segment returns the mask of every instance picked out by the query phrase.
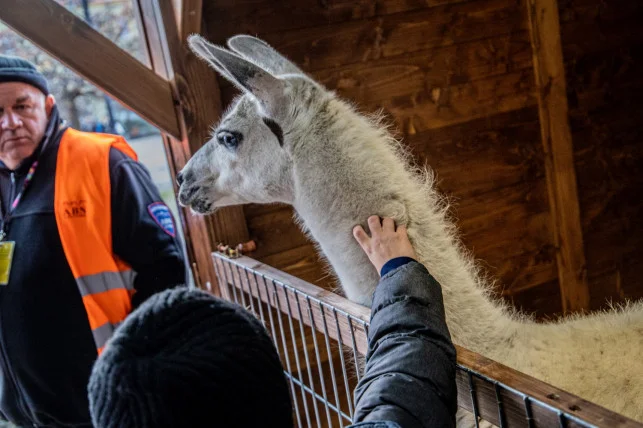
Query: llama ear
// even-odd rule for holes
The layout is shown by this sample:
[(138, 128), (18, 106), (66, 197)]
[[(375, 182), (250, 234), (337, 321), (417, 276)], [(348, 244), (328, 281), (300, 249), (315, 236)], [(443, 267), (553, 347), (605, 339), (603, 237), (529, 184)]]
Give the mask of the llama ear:
[(305, 73), (294, 64), (261, 39), (256, 38), (248, 35), (238, 35), (231, 38), (227, 41), (229, 48), (244, 58), (258, 65), (264, 69), (275, 75), (288, 74), (299, 74), (304, 75)]
[(213, 45), (198, 35), (193, 35), (188, 38), (189, 45), (193, 52), (210, 64), (213, 68), (243, 91), (254, 96), (269, 113), (274, 109), (276, 102), (281, 101), (285, 93), (286, 83), (255, 64), (250, 62), (223, 48)]

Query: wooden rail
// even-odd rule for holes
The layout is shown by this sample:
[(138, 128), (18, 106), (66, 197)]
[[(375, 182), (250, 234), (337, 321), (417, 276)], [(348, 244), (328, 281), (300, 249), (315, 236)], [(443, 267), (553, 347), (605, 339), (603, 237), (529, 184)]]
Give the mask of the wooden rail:
[[(168, 80), (174, 97), (177, 101), (176, 114), (180, 130), (179, 138), (165, 138), (166, 153), (170, 160), (170, 170), (172, 177), (185, 166), (190, 157), (209, 139), (209, 129), (219, 118), (221, 113), (220, 96), (215, 74), (206, 64), (191, 53), (186, 44), (187, 34), (200, 32), (201, 24), (201, 0), (186, 0), (182, 2), (181, 27), (185, 34), (180, 33), (173, 7), (169, 1), (149, 0), (136, 0), (134, 3), (137, 16), (152, 69), (162, 78)], [(184, 218), (187, 229), (186, 237), (189, 245), (190, 257), (195, 263), (193, 273), (197, 284), (204, 288), (209, 281), (216, 287), (216, 280), (210, 259), (210, 254), (218, 242), (244, 242), (248, 240), (248, 232), (242, 206), (221, 208), (215, 214), (205, 217), (192, 215), (188, 210), (184, 210)]]
[[(588, 401), (543, 382), (459, 346), (456, 345), (459, 368), (456, 374), (459, 406), (473, 412), (473, 403), (477, 402), (480, 415), (486, 420), (498, 426), (569, 427), (584, 427), (588, 426), (605, 427), (643, 427), (643, 425)], [(564, 425), (561, 425), (561, 412), (569, 415)], [(533, 419), (533, 425), (524, 425), (529, 418)]]
[[(457, 381), (459, 406), (498, 426), (505, 427), (603, 427), (642, 428), (642, 424), (618, 414), (461, 347), (456, 345), (458, 357)], [(249, 296), (253, 296), (294, 319), (299, 320), (338, 341), (347, 345), (354, 339), (357, 351), (364, 356), (367, 350), (367, 335), (370, 310), (340, 296), (252, 259), (244, 256), (233, 260), (215, 252), (213, 257), (224, 298), (233, 300), (232, 292), (243, 291)], [(316, 305), (306, 305), (309, 300), (319, 301), (324, 309), (317, 309)], [(297, 309), (312, 307), (312, 318)], [(234, 288), (229, 289), (225, 284)]]

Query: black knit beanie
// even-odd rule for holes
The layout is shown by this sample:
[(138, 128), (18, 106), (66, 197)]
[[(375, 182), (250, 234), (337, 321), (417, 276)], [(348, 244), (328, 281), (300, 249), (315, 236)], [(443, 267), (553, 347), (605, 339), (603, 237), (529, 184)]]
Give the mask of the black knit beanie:
[(181, 287), (159, 293), (151, 297), (129, 316), (117, 330), (94, 365), (88, 387), (91, 417), (96, 428), (206, 427), (293, 427), (292, 409), (284, 372), (274, 346), (263, 326), (250, 314), (239, 306), (216, 298), (204, 292)]
[(0, 55), (0, 83), (7, 82), (20, 82), (29, 84), (37, 88), (46, 95), (50, 95), (46, 78), (40, 73), (32, 63), (24, 59), (12, 56)]

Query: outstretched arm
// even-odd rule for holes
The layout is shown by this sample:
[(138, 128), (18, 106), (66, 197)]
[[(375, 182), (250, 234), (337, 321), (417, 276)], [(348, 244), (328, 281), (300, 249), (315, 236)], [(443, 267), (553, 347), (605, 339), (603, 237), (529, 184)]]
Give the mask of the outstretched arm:
[(385, 219), (380, 223), (379, 217), (373, 216), (368, 219), (371, 237), (358, 225), (354, 230), (354, 236), (382, 276), (373, 299), (366, 370), (355, 391), (355, 424), (366, 422), (393, 422), (402, 427), (442, 427), (455, 426), (456, 398), (455, 372), (456, 354), (446, 325), (441, 288), (439, 284), (422, 265), (415, 261), (415, 254), (406, 234), (406, 229), (401, 226), (396, 229), (392, 219)]

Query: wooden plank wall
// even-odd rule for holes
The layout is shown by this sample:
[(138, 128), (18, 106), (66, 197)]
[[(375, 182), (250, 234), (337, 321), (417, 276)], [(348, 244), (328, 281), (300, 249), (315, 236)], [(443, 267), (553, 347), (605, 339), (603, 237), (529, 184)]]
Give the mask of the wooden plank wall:
[[(219, 0), (204, 3), (205, 35), (220, 44), (229, 36), (240, 33), (254, 34), (266, 40), (330, 88), (358, 104), (364, 112), (383, 111), (421, 164), (428, 163), (438, 174), (440, 189), (454, 198), (455, 211), (465, 244), (497, 280), (498, 293), (520, 308), (544, 317), (561, 313), (561, 296), (543, 156), (526, 7), (524, 0), (293, 0), (240, 2)], [(292, 222), (290, 207), (248, 205), (244, 208), (250, 234), (259, 246), (253, 257), (308, 281), (329, 288), (336, 286), (317, 256), (312, 245)], [(584, 171), (577, 173), (586, 190), (581, 187), (581, 209), (594, 199), (596, 207), (583, 214), (583, 231), (602, 230), (593, 222), (603, 212), (598, 205), (606, 202)], [(602, 167), (584, 149), (576, 151), (576, 161)], [(236, 93), (230, 85), (221, 80), (223, 101), (226, 105)], [(600, 253), (600, 236), (591, 234), (588, 245)], [(560, 1), (562, 11), (572, 3), (602, 3), (598, 0)], [(579, 132), (593, 132), (585, 127), (574, 126), (574, 142)], [(574, 116), (583, 116), (578, 106), (569, 100)], [(588, 249), (588, 264), (601, 258)], [(622, 177), (620, 190), (635, 184)], [(589, 101), (598, 88), (589, 88), (584, 93)], [(561, 19), (566, 32), (579, 32)], [(592, 287), (600, 286), (602, 279), (592, 279)], [(584, 89), (592, 73), (579, 83)], [(621, 211), (621, 218), (635, 214), (631, 211)], [(613, 246), (619, 246), (622, 238), (614, 238)], [(630, 141), (631, 151), (642, 152)], [(600, 61), (588, 54), (586, 61)], [(570, 45), (563, 40), (566, 56)], [(620, 120), (636, 123), (631, 116)], [(619, 42), (628, 37), (623, 30)], [(586, 42), (581, 36), (575, 45)], [(605, 278), (597, 270), (595, 278)]]
[(558, 0), (564, 58), (565, 62), (570, 120), (575, 151), (575, 162), (591, 304), (592, 308), (604, 307), (607, 298), (619, 302), (624, 298), (643, 298), (641, 279), (643, 272), (643, 197), (643, 133), (641, 129), (643, 116), (643, 5), (640, 0)]

